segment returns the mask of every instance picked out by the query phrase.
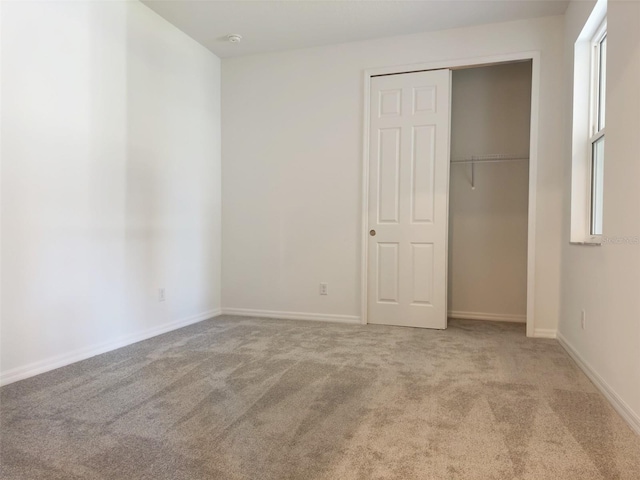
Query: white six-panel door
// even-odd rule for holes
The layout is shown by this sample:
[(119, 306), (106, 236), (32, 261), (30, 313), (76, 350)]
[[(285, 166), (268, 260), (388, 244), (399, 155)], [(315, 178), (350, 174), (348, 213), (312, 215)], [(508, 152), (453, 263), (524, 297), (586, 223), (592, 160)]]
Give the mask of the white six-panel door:
[(431, 71), (375, 77), (371, 79), (370, 114), (368, 239), (368, 323), (443, 329), (447, 327), (447, 302), (446, 298), (450, 106), (451, 70)]

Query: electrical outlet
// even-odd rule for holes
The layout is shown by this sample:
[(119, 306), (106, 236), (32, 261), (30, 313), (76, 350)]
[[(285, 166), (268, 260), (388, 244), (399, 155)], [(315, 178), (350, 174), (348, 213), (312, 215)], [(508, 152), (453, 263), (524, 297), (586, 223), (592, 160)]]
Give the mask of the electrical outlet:
[(160, 302), (164, 302), (165, 300), (165, 290), (164, 288), (160, 288), (158, 292), (158, 301)]
[(328, 295), (328, 284), (326, 283), (320, 283), (320, 295)]
[(581, 328), (584, 330), (586, 326), (586, 314), (585, 310), (582, 310), (581, 313)]

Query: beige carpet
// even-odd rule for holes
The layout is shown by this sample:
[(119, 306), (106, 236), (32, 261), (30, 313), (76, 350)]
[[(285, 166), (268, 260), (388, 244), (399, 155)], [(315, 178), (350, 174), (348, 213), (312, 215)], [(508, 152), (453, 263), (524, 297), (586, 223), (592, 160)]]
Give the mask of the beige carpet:
[(452, 320), (447, 331), (242, 318), (224, 316), (1, 388), (1, 479), (14, 479), (279, 479), (600, 479), (640, 479), (640, 441), (555, 341), (526, 339), (522, 325)]

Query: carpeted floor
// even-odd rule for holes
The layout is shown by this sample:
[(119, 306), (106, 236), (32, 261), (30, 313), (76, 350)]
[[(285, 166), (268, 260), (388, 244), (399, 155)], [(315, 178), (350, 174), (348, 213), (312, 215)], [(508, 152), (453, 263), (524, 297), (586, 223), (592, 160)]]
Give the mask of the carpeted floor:
[(189, 479), (325, 479), (329, 480), (372, 479), (640, 479), (640, 437), (636, 436), (554, 340), (526, 339), (523, 325), (453, 320), (446, 331), (376, 326), (357, 326), (223, 316), (1, 388), (1, 479)]

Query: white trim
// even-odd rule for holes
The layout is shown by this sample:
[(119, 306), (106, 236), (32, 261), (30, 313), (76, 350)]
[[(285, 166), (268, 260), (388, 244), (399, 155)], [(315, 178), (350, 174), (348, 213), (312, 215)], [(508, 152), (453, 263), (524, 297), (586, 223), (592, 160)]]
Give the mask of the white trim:
[(593, 383), (598, 389), (607, 399), (614, 408), (637, 434), (640, 435), (640, 417), (615, 391), (575, 349), (559, 331), (556, 338), (560, 344)]
[(536, 239), (537, 191), (538, 149), (539, 137), (538, 133), (539, 117), (540, 77), (540, 52), (534, 52), (531, 58), (532, 62), (531, 120), (530, 129), (530, 149), (529, 172), (528, 227), (527, 272), (527, 294), (526, 333), (527, 337), (538, 337), (535, 325), (535, 295)]
[[(369, 111), (370, 81), (372, 76), (413, 72), (427, 70), (464, 68), (526, 60), (532, 60), (531, 122), (530, 133), (528, 223), (527, 286), (526, 336), (531, 337), (536, 336), (535, 321), (535, 276), (536, 230), (536, 205), (537, 189), (539, 102), (540, 98), (540, 51), (528, 51), (515, 53), (471, 58), (366, 69), (363, 76), (363, 146), (362, 173), (361, 270), (361, 323), (367, 324), (367, 304), (368, 222), (369, 142)], [(547, 334), (552, 331), (538, 330)]]
[(168, 323), (137, 333), (126, 335), (115, 340), (92, 346), (78, 349), (74, 351), (12, 369), (0, 375), (0, 385), (5, 385), (62, 367), (111, 351), (196, 323), (213, 318), (221, 314), (221, 309), (213, 309), (199, 314)]
[(361, 324), (367, 324), (368, 312), (367, 288), (368, 282), (368, 224), (369, 194), (369, 141), (370, 137), (369, 133), (370, 127), (370, 83), (372, 74), (370, 70), (365, 70), (364, 74), (363, 103), (364, 107), (363, 130), (363, 138), (362, 189), (361, 236), (361, 318)]
[(241, 308), (222, 308), (222, 314), (227, 315), (233, 315), (249, 317), (296, 320), (330, 322), (337, 323), (356, 324), (360, 324), (360, 317), (348, 315), (310, 313), (281, 311), (277, 311)]
[(482, 320), (503, 322), (520, 323), (526, 323), (526, 315), (512, 314), (501, 314), (478, 312), (454, 311), (448, 311), (448, 317), (458, 319)]
[(555, 329), (543, 329), (539, 328), (541, 329), (535, 329), (533, 334), (532, 337), (535, 338), (542, 338), (553, 339), (557, 338), (557, 330)]
[[(449, 168), (445, 175), (447, 176), (446, 183), (447, 190), (446, 201), (446, 218), (445, 241), (445, 277), (444, 281), (445, 289), (445, 306), (448, 310), (450, 296), (449, 287), (449, 256), (450, 226), (449, 222), (450, 218), (450, 197), (451, 171), (450, 173), (452, 157), (451, 156), (452, 119), (453, 113), (453, 70), (449, 70), (449, 102), (448, 106), (449, 111), (448, 126), (448, 137), (447, 141), (448, 145), (448, 156)], [(448, 328), (449, 312), (447, 312), (447, 317), (444, 325), (445, 329)]]
[(394, 66), (372, 68), (365, 70), (365, 80), (372, 76), (384, 75), (413, 72), (429, 70), (450, 69), (473, 67), (486, 66), (503, 63), (539, 58), (539, 51), (526, 51), (507, 54), (483, 56), (479, 57), (445, 60), (422, 63), (409, 64)]

